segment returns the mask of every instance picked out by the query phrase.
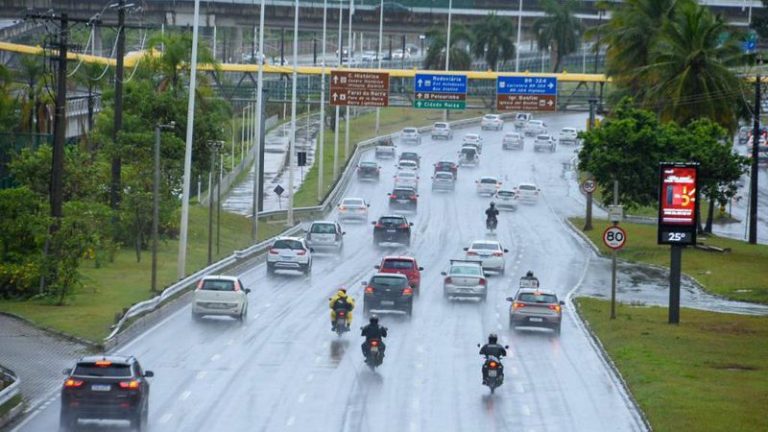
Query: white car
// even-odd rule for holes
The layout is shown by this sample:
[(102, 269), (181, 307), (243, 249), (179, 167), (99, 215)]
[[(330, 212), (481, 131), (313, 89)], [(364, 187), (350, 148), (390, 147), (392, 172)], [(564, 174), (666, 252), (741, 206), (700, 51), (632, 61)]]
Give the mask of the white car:
[(497, 178), (488, 176), (485, 176), (476, 181), (478, 195), (486, 195), (491, 196), (495, 195), (498, 190), (501, 186), (501, 182)]
[(248, 307), (247, 294), (250, 293), (250, 289), (245, 288), (240, 280), (236, 277), (219, 275), (209, 275), (203, 277), (198, 283), (193, 295), (192, 310), (192, 315), (193, 319), (198, 319), (205, 315), (221, 315), (234, 317), (241, 321), (246, 318)]
[(396, 168), (400, 171), (418, 171), (419, 167), (417, 162), (416, 161), (404, 159), (405, 160), (400, 160), (396, 166)]
[(465, 145), (470, 144), (468, 145), (473, 145), (477, 147), (478, 153), (481, 153), (482, 151), (483, 138), (479, 134), (473, 133), (468, 133), (464, 136), (462, 144)]
[(277, 270), (294, 270), (299, 271), (307, 275), (311, 274), (312, 260), (312, 249), (307, 244), (304, 238), (296, 237), (278, 237), (274, 241), (267, 254), (267, 275), (270, 276)]
[(400, 136), (400, 140), (402, 144), (414, 144), (418, 145), (421, 144), (421, 136), (417, 128), (413, 127), (405, 127), (401, 132)]
[(538, 152), (539, 151), (543, 151), (545, 150), (551, 152), (555, 152), (557, 144), (555, 140), (552, 136), (546, 134), (542, 134), (537, 136), (534, 142), (534, 151)]
[(520, 133), (516, 132), (512, 132), (504, 134), (502, 141), (502, 148), (505, 150), (513, 150), (511, 149), (520, 150), (524, 150), (524, 137)]
[(482, 264), (479, 260), (451, 260), (449, 270), (440, 274), (444, 276), (443, 294), (445, 299), (456, 298), (478, 298), (482, 301), (485, 301), (487, 294), (487, 279), (483, 269)]
[(338, 253), (342, 252), (343, 246), (343, 237), (345, 233), (339, 223), (334, 221), (316, 221), (312, 223), (307, 231), (306, 238), (307, 244), (312, 248), (316, 250), (327, 249), (331, 249)]
[(463, 248), (466, 252), (466, 259), (471, 260), (480, 260), (484, 270), (493, 270), (498, 272), (503, 275), (505, 272), (505, 263), (504, 254), (510, 251), (503, 248), (499, 242), (494, 240), (476, 240), (467, 248)]
[(504, 126), (504, 121), (499, 114), (487, 114), (482, 117), (481, 122), (481, 130), (486, 130), (490, 129), (497, 130), (502, 130)]
[(495, 206), (500, 211), (517, 211), (517, 195), (514, 189), (502, 189), (498, 190), (494, 196)]
[(439, 139), (437, 138), (448, 140), (453, 140), (453, 132), (450, 123), (444, 122), (437, 122), (433, 124), (431, 132), (431, 138), (434, 140)]
[(356, 220), (364, 222), (368, 222), (368, 209), (370, 205), (361, 198), (348, 197), (343, 199), (339, 204), (337, 208), (338, 210), (338, 221), (351, 220)]
[(578, 137), (578, 133), (577, 129), (570, 127), (566, 127), (561, 129), (558, 140), (560, 144), (567, 145), (578, 145), (579, 143)]
[(518, 202), (535, 203), (539, 200), (540, 190), (536, 185), (532, 183), (520, 183), (514, 190), (516, 194)]
[(394, 188), (411, 188), (418, 192), (419, 175), (415, 171), (411, 170), (401, 170), (403, 171), (398, 171), (394, 178)]
[(451, 191), (455, 190), (455, 186), (456, 180), (452, 173), (448, 172), (441, 171), (435, 173), (432, 178), (432, 190), (444, 190)]
[(361, 57), (361, 61), (366, 62), (373, 62), (378, 60), (378, 56), (376, 51), (368, 50), (362, 53)]
[(396, 147), (390, 138), (380, 140), (375, 149), (375, 158), (381, 158), (388, 157), (394, 159), (396, 155)]
[(525, 113), (521, 112), (515, 114), (514, 127), (517, 129), (523, 129), (526, 125), (528, 121), (532, 119), (532, 114), (530, 113)]
[(541, 120), (530, 120), (525, 123), (524, 132), (525, 136), (536, 136), (542, 134), (547, 134), (547, 125)]

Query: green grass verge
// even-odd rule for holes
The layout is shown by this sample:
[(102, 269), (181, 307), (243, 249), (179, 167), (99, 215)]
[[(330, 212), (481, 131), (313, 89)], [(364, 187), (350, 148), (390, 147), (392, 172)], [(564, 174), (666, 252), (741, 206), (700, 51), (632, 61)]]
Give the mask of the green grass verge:
[[(699, 237), (699, 243), (730, 249), (727, 253), (708, 252), (687, 247), (683, 254), (682, 265), (683, 272), (697, 279), (707, 291), (730, 299), (768, 304), (768, 265), (768, 245), (751, 245), (746, 242), (709, 235), (705, 238)], [(620, 225), (627, 233), (626, 245), (619, 253), (619, 258), (633, 262), (654, 264), (668, 267), (670, 262), (670, 247), (657, 245), (657, 230), (655, 225), (645, 225), (624, 222)], [(602, 243), (602, 233), (609, 224), (606, 220), (593, 220), (594, 230), (585, 233), (606, 255), (610, 250)], [(571, 218), (574, 225), (581, 229), (584, 225), (584, 218)]]
[[(57, 306), (49, 299), (36, 299), (25, 301), (0, 300), (0, 310), (17, 314), (41, 326), (50, 328), (99, 343), (110, 331), (110, 327), (114, 322), (116, 313), (150, 297), (151, 271), (151, 253), (143, 251), (140, 262), (136, 262), (135, 252), (131, 249), (122, 249), (117, 254), (114, 262), (96, 269), (91, 261), (82, 261), (81, 270), (83, 286), (77, 288), (65, 306)], [(186, 268), (189, 274), (207, 265), (207, 209), (193, 204), (190, 209), (188, 247)], [(214, 223), (214, 261), (253, 244), (250, 240), (251, 221), (243, 216), (221, 212), (220, 253), (216, 254)], [(162, 288), (176, 281), (178, 246), (177, 239), (159, 243), (158, 254), (158, 286)], [(283, 224), (261, 222), (259, 239), (265, 239), (275, 235), (283, 229)]]
[[(442, 120), (442, 111), (420, 110), (408, 108), (383, 108), (381, 112), (379, 136), (396, 132), (407, 126), (414, 126), (418, 127), (430, 125), (434, 122)], [(306, 175), (300, 188), (294, 196), (295, 207), (305, 207), (317, 205), (320, 201), (317, 196), (319, 165), (316, 161)], [(371, 112), (350, 120), (350, 155), (352, 154), (357, 143), (376, 136), (375, 129), (375, 112)], [(324, 158), (324, 171), (323, 197), (330, 189), (334, 182), (333, 173), (333, 160), (334, 132), (326, 128), (323, 158)], [(341, 174), (348, 156), (344, 153), (345, 121), (340, 120), (339, 139), (339, 174)], [(487, 112), (482, 110), (467, 110), (459, 112), (453, 112), (449, 115), (451, 120), (455, 120), (481, 116)]]
[(11, 410), (18, 405), (22, 403), (22, 395), (19, 393), (2, 405), (0, 405), (0, 419), (5, 415)]
[(684, 309), (681, 313), (681, 325), (667, 325), (667, 309), (657, 307), (647, 308), (618, 304), (616, 320), (609, 320), (610, 302), (580, 297), (577, 302), (582, 314), (595, 332), (620, 371), (655, 431), (768, 431), (768, 372), (768, 317), (754, 317)]

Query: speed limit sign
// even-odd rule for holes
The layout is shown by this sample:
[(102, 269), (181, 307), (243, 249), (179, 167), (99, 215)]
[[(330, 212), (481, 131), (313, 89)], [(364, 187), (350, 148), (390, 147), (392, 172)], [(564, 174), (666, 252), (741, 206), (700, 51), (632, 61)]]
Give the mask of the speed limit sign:
[(587, 193), (591, 193), (595, 192), (596, 188), (596, 184), (594, 180), (588, 179), (589, 180), (585, 180), (582, 184), (582, 189)]
[(605, 245), (610, 248), (616, 250), (620, 249), (624, 246), (626, 239), (626, 232), (621, 228), (617, 226), (613, 226), (606, 229), (603, 234), (603, 240)]

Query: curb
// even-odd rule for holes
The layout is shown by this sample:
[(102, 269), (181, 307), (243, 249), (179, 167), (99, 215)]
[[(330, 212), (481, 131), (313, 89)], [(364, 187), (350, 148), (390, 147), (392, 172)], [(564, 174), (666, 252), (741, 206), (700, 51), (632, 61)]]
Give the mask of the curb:
[(13, 313), (9, 312), (0, 311), (0, 315), (15, 319), (39, 330), (41, 330), (53, 336), (83, 345), (96, 352), (103, 350), (103, 344), (98, 343), (51, 328), (43, 326), (31, 320)]
[(12, 408), (4, 415), (0, 419), (0, 430), (12, 423), (19, 418), (24, 412), (25, 402), (22, 396), (21, 401), (17, 405)]

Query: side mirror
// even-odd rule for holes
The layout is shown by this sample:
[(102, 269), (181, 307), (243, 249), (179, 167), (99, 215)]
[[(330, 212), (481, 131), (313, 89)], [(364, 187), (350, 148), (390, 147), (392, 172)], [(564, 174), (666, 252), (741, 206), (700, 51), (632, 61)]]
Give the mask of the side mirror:
[(468, 251), (469, 248), (468, 247), (464, 247), (463, 249), (464, 251)]
[(510, 301), (510, 302), (514, 301), (514, 298), (512, 297), (506, 297), (506, 301)]
[(424, 271), (424, 268), (422, 267), (418, 267), (419, 271)]
[(507, 253), (510, 251), (507, 249), (503, 249), (504, 252)]
[(413, 226), (413, 223), (411, 222), (410, 221), (409, 226)]
[(361, 281), (361, 285), (363, 286), (366, 286), (367, 284), (367, 282), (365, 281)]
[(503, 346), (506, 348), (504, 349), (509, 349), (509, 346), (507, 345)]
[(443, 271), (444, 272), (439, 273), (443, 276), (447, 276), (447, 273)]
[(374, 221), (371, 222), (372, 225), (376, 225), (376, 222)]
[(248, 294), (251, 292), (251, 289), (247, 288), (245, 288), (244, 291), (247, 295)]
[(564, 301), (560, 301), (559, 303), (561, 306), (565, 305), (565, 302)]
[(149, 378), (154, 377), (154, 372), (149, 370), (145, 371), (144, 372), (144, 377)]
[(380, 269), (380, 265), (375, 265), (374, 268), (376, 269)]
[(370, 206), (369, 202), (367, 205), (366, 203), (366, 207), (370, 207)]
[(480, 347), (482, 346), (479, 344), (477, 344), (478, 349)]
[(345, 235), (346, 235), (346, 232), (343, 232), (340, 234)]
[(63, 368), (63, 372), (62, 370), (63, 375), (70, 375), (72, 371), (72, 369), (66, 368), (64, 370)]
[(309, 250), (311, 252), (315, 252), (314, 248), (310, 247)]

